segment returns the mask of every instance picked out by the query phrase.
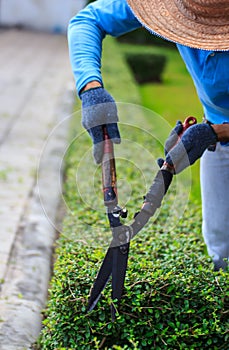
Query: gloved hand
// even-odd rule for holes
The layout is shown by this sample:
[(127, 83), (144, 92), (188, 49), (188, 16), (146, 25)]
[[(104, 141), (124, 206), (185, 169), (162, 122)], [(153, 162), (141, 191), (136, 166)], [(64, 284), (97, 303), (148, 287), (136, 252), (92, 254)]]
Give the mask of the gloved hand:
[(121, 141), (120, 135), (117, 124), (118, 120), (117, 109), (115, 102), (111, 95), (102, 87), (98, 87), (91, 89), (87, 90), (80, 95), (82, 102), (82, 124), (87, 130), (91, 137), (94, 145), (93, 153), (95, 161), (98, 164), (102, 162), (103, 150), (103, 125), (106, 125), (107, 132), (111, 140), (115, 143), (120, 143)]
[[(177, 121), (176, 125), (175, 126), (172, 130), (170, 134), (165, 143), (164, 149), (165, 157), (171, 149), (175, 146), (179, 138), (179, 135), (182, 133), (183, 129), (183, 125), (181, 121)], [(157, 161), (158, 164), (160, 168), (161, 168), (165, 160), (163, 158), (159, 158)]]
[[(203, 123), (190, 126), (183, 134), (181, 138), (175, 146), (166, 154), (166, 162), (170, 165), (175, 167), (175, 172), (176, 174), (180, 172), (193, 163), (202, 156), (205, 150), (211, 145), (218, 141), (217, 135), (211, 125)], [(173, 141), (177, 138), (173, 135)], [(168, 147), (167, 141), (166, 143), (167, 147)], [(177, 126), (174, 128), (174, 131)]]

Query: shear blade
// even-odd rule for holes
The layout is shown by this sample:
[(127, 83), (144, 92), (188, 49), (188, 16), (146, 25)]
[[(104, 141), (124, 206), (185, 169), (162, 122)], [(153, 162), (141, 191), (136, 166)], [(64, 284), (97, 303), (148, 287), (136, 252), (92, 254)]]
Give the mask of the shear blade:
[(126, 252), (122, 254), (120, 247), (111, 248), (113, 249), (113, 257), (112, 276), (112, 298), (113, 300), (117, 299), (120, 300), (121, 298), (124, 285), (125, 278), (127, 266), (128, 259), (129, 243), (125, 245), (126, 247)]
[[(125, 278), (127, 267), (128, 259), (129, 247), (129, 243), (128, 243), (124, 245), (125, 246), (112, 248), (113, 250), (113, 255), (112, 276), (112, 300), (118, 300), (118, 303), (121, 299), (124, 286)], [(111, 308), (111, 312), (113, 322), (115, 320), (116, 310), (114, 305), (112, 303)]]
[(92, 311), (96, 305), (100, 298), (102, 292), (106, 286), (112, 273), (112, 248), (109, 248), (104, 259), (93, 286), (90, 295), (88, 303), (88, 311)]

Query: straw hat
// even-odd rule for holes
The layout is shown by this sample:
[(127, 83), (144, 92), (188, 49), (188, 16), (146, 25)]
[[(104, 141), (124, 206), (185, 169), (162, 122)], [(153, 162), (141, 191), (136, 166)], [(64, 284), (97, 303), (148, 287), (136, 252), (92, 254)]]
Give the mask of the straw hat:
[(127, 0), (128, 3), (134, 14), (146, 29), (155, 33), (168, 40), (191, 47), (209, 50), (229, 50), (229, 0)]

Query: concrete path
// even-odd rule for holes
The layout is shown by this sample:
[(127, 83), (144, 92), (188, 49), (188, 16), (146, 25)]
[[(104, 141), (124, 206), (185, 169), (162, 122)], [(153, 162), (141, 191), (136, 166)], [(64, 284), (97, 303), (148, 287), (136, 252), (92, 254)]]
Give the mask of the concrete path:
[[(56, 233), (54, 225), (60, 196), (59, 183), (61, 176), (60, 166), (63, 150), (66, 146), (69, 122), (65, 122), (58, 134), (53, 136), (39, 172), (39, 186), (37, 182), (37, 176), (42, 150), (49, 135), (54, 127), (71, 113), (75, 95), (73, 78), (70, 67), (66, 37), (34, 32), (12, 30), (0, 31), (0, 350), (6, 350), (29, 349), (32, 344), (39, 334), (41, 326), (41, 311), (45, 305), (50, 274), (51, 261)], [(46, 195), (45, 212), (40, 202), (40, 191)]]

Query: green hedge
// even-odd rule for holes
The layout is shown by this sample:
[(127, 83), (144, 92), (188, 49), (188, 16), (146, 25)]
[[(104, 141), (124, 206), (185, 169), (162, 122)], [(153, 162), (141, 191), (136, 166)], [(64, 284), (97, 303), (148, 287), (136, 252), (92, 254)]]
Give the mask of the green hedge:
[[(56, 256), (47, 307), (44, 313), (43, 329), (39, 341), (34, 348), (43, 350), (66, 349), (123, 349), (194, 350), (198, 349), (219, 350), (228, 350), (229, 332), (228, 310), (229, 302), (229, 274), (221, 272), (214, 273), (212, 264), (205, 254), (205, 248), (201, 234), (201, 209), (189, 204), (182, 219), (170, 214), (174, 205), (173, 186), (166, 196), (159, 216), (150, 222), (137, 236), (131, 244), (129, 262), (124, 292), (120, 308), (120, 312), (116, 322), (111, 323), (109, 306), (110, 300), (110, 285), (107, 286), (97, 307), (88, 315), (86, 311), (88, 295), (107, 248), (104, 244), (93, 246), (90, 242), (107, 242), (110, 232), (104, 210), (96, 210), (90, 207), (78, 193), (76, 183), (76, 171), (81, 165), (83, 155), (87, 152), (90, 141), (85, 132), (79, 142), (73, 142), (66, 157), (65, 200), (70, 209), (64, 220), (62, 233), (57, 243)], [(137, 101), (136, 88), (114, 41), (110, 39), (104, 45), (105, 64), (104, 69), (106, 87), (111, 84), (115, 87), (114, 96), (122, 96), (127, 101)], [(117, 161), (118, 176), (126, 175), (133, 189), (128, 207), (131, 216), (141, 206), (144, 187), (139, 178), (139, 173), (127, 163), (123, 164)], [(84, 186), (88, 189), (89, 168), (94, 166), (87, 163), (81, 178)], [(152, 148), (157, 146), (147, 141), (145, 134), (138, 133), (138, 142), (146, 147)], [(152, 178), (154, 172), (152, 163), (142, 161), (146, 175)], [(72, 132), (77, 135), (82, 132), (78, 112)], [(122, 125), (121, 134), (136, 139), (136, 135), (131, 135), (130, 129)], [(99, 169), (95, 176), (100, 196), (96, 199), (102, 203), (99, 179), (100, 174)], [(130, 149), (126, 149), (126, 157), (132, 160), (135, 156)], [(140, 115), (132, 115), (137, 119), (145, 125)], [(178, 181), (176, 176), (174, 181)]]
[(166, 56), (162, 55), (149, 54), (143, 53), (138, 53), (134, 54), (132, 53), (128, 53), (130, 54), (126, 54), (126, 58), (127, 62), (131, 69), (137, 82), (140, 84), (151, 82), (161, 82), (162, 80), (162, 74), (164, 70), (166, 62)]
[(111, 323), (109, 306), (110, 300), (110, 285), (107, 286), (103, 296), (96, 309), (88, 315), (86, 311), (88, 295), (104, 254), (103, 249), (93, 249), (81, 243), (67, 242), (65, 238), (58, 241), (61, 246), (57, 251), (58, 259), (55, 265), (55, 277), (53, 278), (47, 317), (44, 321), (44, 328), (41, 341), (42, 349), (128, 349), (222, 349), (226, 350), (229, 338), (228, 327), (228, 308), (229, 304), (228, 287), (228, 276), (224, 273), (213, 274), (211, 270), (211, 263), (203, 256), (203, 244), (199, 238), (199, 213), (189, 212), (184, 221), (173, 233), (160, 233), (164, 217), (160, 215), (160, 221), (146, 232), (142, 233), (131, 245), (128, 271), (126, 279), (126, 285), (120, 309), (120, 313), (115, 323)]
[(125, 43), (142, 45), (167, 47), (171, 49), (175, 49), (176, 45), (173, 43), (167, 40), (162, 39), (160, 36), (154, 35), (144, 28), (140, 28), (133, 31), (123, 35), (119, 37), (118, 38), (117, 40), (122, 43)]

